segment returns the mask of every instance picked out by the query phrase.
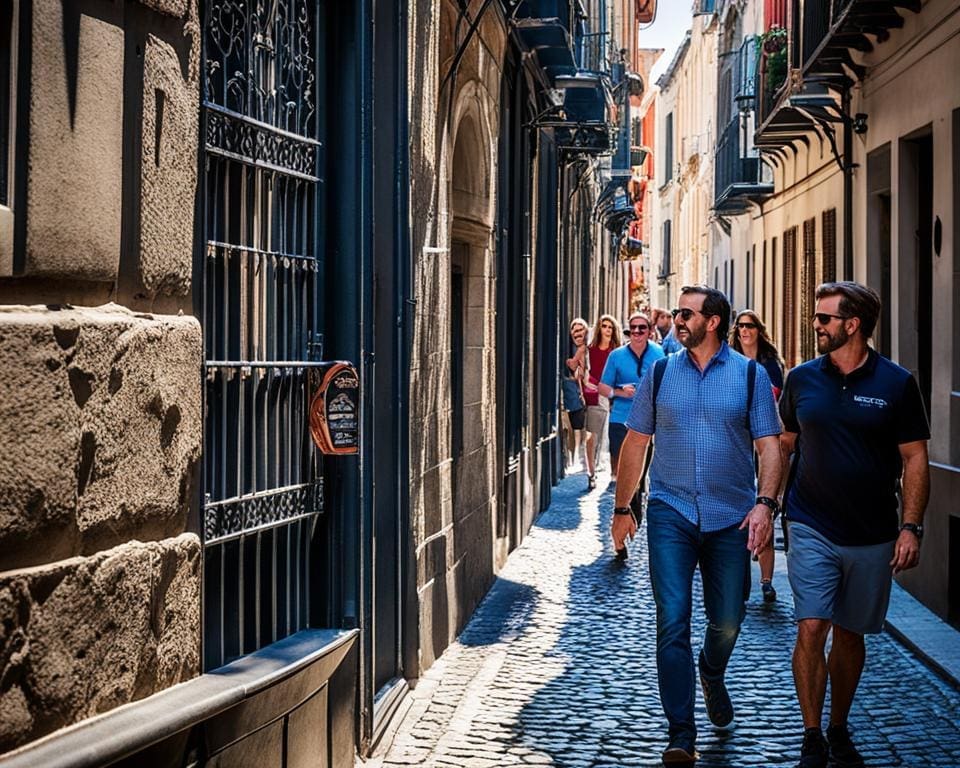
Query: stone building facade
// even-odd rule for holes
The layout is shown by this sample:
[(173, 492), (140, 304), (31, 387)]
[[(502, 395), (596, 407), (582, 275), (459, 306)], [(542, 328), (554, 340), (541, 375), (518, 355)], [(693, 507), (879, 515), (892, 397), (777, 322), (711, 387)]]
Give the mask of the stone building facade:
[(201, 331), (191, 305), (200, 44), (195, 3), (183, 2), (102, 6), (14, 3), (4, 50), (6, 68), (17, 73), (3, 109), (5, 145), (3, 207), (0, 211), (0, 353), (6, 372), (0, 393), (0, 431), (6, 450), (0, 478), (0, 598), (2, 662), (0, 702), (0, 753), (62, 727), (192, 678), (200, 673), (200, 540), (190, 520), (198, 487), (201, 443)]

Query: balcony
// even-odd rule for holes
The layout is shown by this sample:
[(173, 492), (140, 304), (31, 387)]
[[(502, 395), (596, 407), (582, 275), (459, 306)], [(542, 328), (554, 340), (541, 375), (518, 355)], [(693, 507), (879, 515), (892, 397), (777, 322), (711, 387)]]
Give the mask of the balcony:
[(617, 234), (621, 233), (630, 222), (636, 218), (634, 205), (631, 200), (628, 188), (629, 179), (625, 177), (617, 177), (610, 180), (598, 198), (595, 207), (595, 217), (610, 231)]
[(612, 122), (612, 101), (608, 79), (602, 75), (588, 72), (578, 72), (575, 76), (559, 78), (556, 85), (564, 90), (563, 112), (560, 119), (551, 121), (541, 121), (542, 127), (553, 127), (557, 147), (571, 153), (594, 155), (612, 153), (614, 146), (614, 131), (616, 126)]
[[(780, 15), (797, 20), (788, 33), (784, 30), (770, 30), (760, 39), (764, 52), (756, 77), (757, 145), (774, 150), (799, 140), (809, 142), (808, 136), (822, 121), (805, 109), (798, 109), (791, 95), (825, 104), (833, 97), (837, 108), (829, 107), (830, 122), (842, 122), (849, 118), (839, 112), (839, 96), (863, 78), (866, 68), (854, 60), (851, 51), (869, 52), (889, 38), (890, 29), (903, 27), (902, 11), (919, 13), (922, 0), (892, 0), (888, 2), (873, 0), (828, 0), (800, 5), (799, 0), (790, 0), (789, 7)], [(782, 37), (783, 47), (778, 46), (777, 37)]]
[(571, 33), (571, 0), (522, 0), (514, 16), (514, 24), (523, 43), (536, 57), (538, 65), (546, 74), (552, 83), (557, 76), (570, 75), (576, 73), (577, 63), (574, 56), (573, 41)]
[(741, 118), (738, 113), (728, 124), (719, 138), (715, 155), (715, 199), (714, 208), (717, 213), (733, 215), (745, 212), (751, 202), (759, 202), (774, 192), (773, 183), (762, 182), (760, 157), (745, 156), (742, 150), (743, 130), (741, 126)]

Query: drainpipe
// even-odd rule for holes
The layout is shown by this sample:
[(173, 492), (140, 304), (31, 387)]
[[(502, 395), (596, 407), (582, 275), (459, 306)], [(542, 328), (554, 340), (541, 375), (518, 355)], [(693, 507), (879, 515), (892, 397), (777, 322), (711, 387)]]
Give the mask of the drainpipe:
[(850, 111), (850, 93), (849, 88), (844, 88), (842, 94), (842, 113), (846, 118), (843, 125), (843, 156), (844, 160), (843, 179), (843, 215), (844, 219), (843, 234), (843, 280), (853, 280), (853, 224), (852, 220), (853, 200), (853, 173), (855, 166), (852, 160), (852, 130), (849, 119)]

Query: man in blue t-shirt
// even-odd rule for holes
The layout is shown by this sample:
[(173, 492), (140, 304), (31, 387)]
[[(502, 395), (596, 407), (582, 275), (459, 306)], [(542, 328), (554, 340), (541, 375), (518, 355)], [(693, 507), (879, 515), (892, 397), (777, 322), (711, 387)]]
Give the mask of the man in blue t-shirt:
[[(703, 581), (703, 601), (708, 623), (698, 661), (700, 681), (709, 719), (716, 727), (727, 727), (735, 713), (724, 682), (725, 672), (743, 621), (750, 582), (750, 553), (758, 554), (770, 544), (777, 503), (773, 498), (780, 484), (779, 425), (770, 381), (764, 369), (728, 347), (726, 342), (731, 306), (721, 291), (704, 286), (682, 287), (679, 306), (674, 312), (675, 335), (685, 348), (650, 367), (642, 380), (626, 422), (628, 432), (622, 446), (611, 535), (616, 549), (638, 529), (627, 505), (641, 477), (651, 436), (656, 434), (647, 511), (647, 536), (650, 572), (657, 612), (657, 669), (661, 702), (669, 724), (669, 742), (662, 756), (665, 764), (691, 764), (696, 759), (695, 678), (691, 636), (692, 584), (698, 566)], [(760, 455), (759, 496), (754, 461), (754, 448)], [(664, 366), (659, 388), (654, 392), (658, 366)]]
[(652, 324), (644, 312), (633, 312), (628, 321), (629, 343), (610, 353), (600, 378), (599, 392), (601, 396), (610, 398), (611, 404), (608, 432), (612, 479), (616, 481), (620, 449), (627, 430), (625, 425), (636, 389), (643, 375), (656, 360), (665, 356), (659, 345), (649, 340)]
[[(874, 290), (853, 282), (838, 282), (819, 285), (813, 324), (821, 357), (792, 369), (779, 402), (784, 428), (780, 445), (785, 464), (792, 453), (794, 461), (784, 497), (789, 536), (788, 567), (799, 630), (793, 656), (793, 672), (805, 728), (800, 768), (864, 765), (850, 737), (846, 722), (865, 661), (864, 634), (881, 632), (889, 600), (892, 574), (918, 564), (923, 517), (929, 494), (927, 444), (929, 429), (919, 389), (912, 375), (867, 346), (882, 306)], [(820, 726), (828, 676), (831, 684), (830, 724), (825, 742)], [(824, 658), (825, 641), (832, 628), (833, 638), (828, 661)], [(898, 488), (902, 481), (902, 524), (899, 519)]]

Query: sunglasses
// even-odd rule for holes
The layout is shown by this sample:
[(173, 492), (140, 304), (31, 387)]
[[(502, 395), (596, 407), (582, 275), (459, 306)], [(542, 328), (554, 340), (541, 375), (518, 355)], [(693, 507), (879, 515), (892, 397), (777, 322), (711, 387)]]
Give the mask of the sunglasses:
[(694, 314), (698, 314), (706, 316), (702, 312), (688, 308), (675, 308), (671, 310), (671, 316), (675, 319), (679, 315), (683, 321), (688, 321)]
[(829, 324), (832, 319), (838, 319), (845, 320), (850, 318), (850, 316), (844, 316), (826, 313), (814, 313), (811, 319), (816, 321), (821, 325), (825, 326)]
[(648, 325), (630, 325), (630, 332), (633, 334), (641, 334), (646, 332), (650, 329)]
[(751, 322), (740, 322), (736, 324), (738, 329), (745, 329), (754, 330), (758, 327), (755, 323)]

